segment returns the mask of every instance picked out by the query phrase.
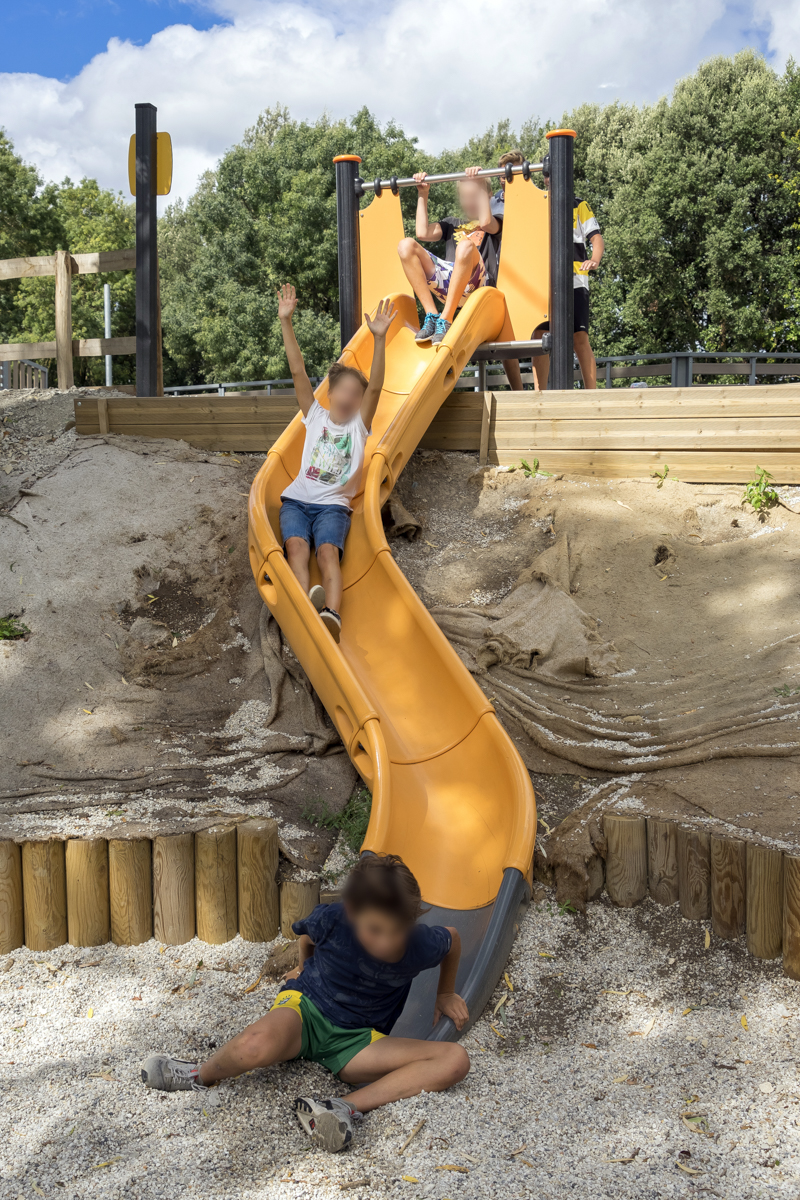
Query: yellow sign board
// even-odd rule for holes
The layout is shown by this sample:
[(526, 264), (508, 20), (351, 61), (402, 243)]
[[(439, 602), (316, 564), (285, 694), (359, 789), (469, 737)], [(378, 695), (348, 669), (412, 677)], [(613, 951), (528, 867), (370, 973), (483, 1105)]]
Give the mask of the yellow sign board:
[[(170, 134), (165, 132), (157, 132), (156, 195), (168, 195), (171, 189), (173, 166), (172, 144)], [(128, 161), (129, 186), (132, 195), (136, 196), (136, 139), (135, 134), (130, 137)]]

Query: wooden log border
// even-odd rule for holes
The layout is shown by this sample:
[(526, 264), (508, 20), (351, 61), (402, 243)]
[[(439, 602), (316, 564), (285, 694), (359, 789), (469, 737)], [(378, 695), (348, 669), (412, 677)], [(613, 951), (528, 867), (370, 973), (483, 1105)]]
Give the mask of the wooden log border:
[[(609, 897), (618, 907), (629, 907), (647, 894), (659, 905), (679, 904), (683, 917), (705, 925), (716, 937), (727, 939), (745, 936), (748, 952), (764, 960), (782, 957), (784, 974), (800, 981), (800, 857), (739, 836), (691, 826), (682, 821), (609, 811), (602, 816), (607, 842), (606, 880)], [(646, 827), (646, 848), (644, 874), (642, 836), (633, 837), (634, 817)], [(620, 889), (619, 878), (636, 883)]]
[[(0, 841), (0, 957), (24, 946), (40, 953), (68, 943), (86, 948), (108, 940), (118, 945), (140, 944), (152, 937), (165, 944), (180, 945), (195, 936), (211, 944), (220, 944), (240, 934), (247, 941), (270, 940), (278, 934), (279, 912), (293, 922), (308, 914), (320, 901), (320, 880), (314, 876), (303, 882), (288, 877), (279, 892), (277, 877), (279, 862), (277, 823), (260, 818), (241, 820), (231, 817), (229, 823), (187, 833), (132, 838), (34, 839), (19, 844), (10, 840)], [(286, 936), (294, 936), (286, 926)]]

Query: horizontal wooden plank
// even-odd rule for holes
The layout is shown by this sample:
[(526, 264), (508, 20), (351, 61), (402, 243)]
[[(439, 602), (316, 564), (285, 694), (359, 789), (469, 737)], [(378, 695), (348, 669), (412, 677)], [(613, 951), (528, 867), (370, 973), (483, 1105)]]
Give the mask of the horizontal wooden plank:
[[(567, 449), (630, 450), (654, 448), (698, 449), (800, 449), (800, 415), (794, 418), (775, 421), (770, 418), (727, 419), (711, 418), (699, 423), (694, 419), (678, 418), (658, 420), (607, 419), (594, 421), (526, 420), (492, 422), (489, 446), (530, 446), (540, 449)], [(453, 444), (474, 434), (475, 423), (449, 420), (431, 426), (431, 432)]]
[[(197, 396), (189, 404), (183, 401), (176, 403), (172, 397), (163, 397), (160, 404), (149, 399), (116, 399), (112, 397), (109, 401), (110, 421), (144, 425), (167, 424), (174, 425), (181, 422), (219, 426), (231, 424), (263, 423), (278, 424), (284, 427), (296, 416), (299, 410), (296, 404), (243, 402), (223, 407)], [(76, 400), (76, 410), (82, 407), (90, 409), (96, 405), (96, 400)]]
[(84, 274), (94, 274), (126, 270), (134, 270), (136, 266), (136, 247), (131, 248), (72, 255), (73, 273)]
[(103, 356), (107, 354), (115, 355), (136, 354), (136, 336), (126, 337), (83, 339), (73, 341), (73, 355), (83, 357)]
[(18, 278), (28, 278), (53, 275), (55, 271), (55, 255), (44, 255), (0, 260), (0, 280), (6, 280)]
[(56, 353), (56, 343), (53, 341), (40, 343), (12, 343), (0, 345), (0, 361), (17, 361), (25, 359), (54, 358)]
[(600, 452), (568, 450), (537, 452), (520, 448), (515, 450), (489, 451), (489, 463), (496, 465), (518, 465), (521, 458), (538, 457), (542, 469), (553, 473), (615, 479), (651, 477), (653, 471), (669, 464), (670, 476), (684, 482), (744, 484), (753, 477), (757, 465), (768, 467), (778, 484), (800, 484), (800, 454), (778, 453), (771, 456), (767, 462), (751, 453), (679, 452)]

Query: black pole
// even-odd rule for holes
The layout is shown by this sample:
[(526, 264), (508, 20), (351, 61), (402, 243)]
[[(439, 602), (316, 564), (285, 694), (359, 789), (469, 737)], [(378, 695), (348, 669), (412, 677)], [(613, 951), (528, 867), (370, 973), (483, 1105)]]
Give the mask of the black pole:
[(550, 312), (551, 347), (548, 388), (552, 390), (572, 390), (574, 385), (573, 366), (574, 282), (573, 219), (574, 197), (573, 142), (575, 135), (572, 130), (558, 130), (548, 133), (550, 166), (549, 201), (550, 227)]
[(137, 396), (155, 396), (157, 392), (158, 279), (156, 175), (157, 163), (157, 109), (152, 103), (135, 104), (136, 116), (136, 391)]
[(339, 296), (341, 348), (345, 347), (360, 326), (362, 318), (361, 309), (359, 211), (357, 187), (358, 169), (361, 159), (354, 154), (334, 157), (336, 172)]

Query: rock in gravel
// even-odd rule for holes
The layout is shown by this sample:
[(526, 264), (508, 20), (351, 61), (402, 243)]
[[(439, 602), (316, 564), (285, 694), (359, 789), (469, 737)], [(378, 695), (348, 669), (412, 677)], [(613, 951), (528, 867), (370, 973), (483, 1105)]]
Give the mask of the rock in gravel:
[(162, 643), (169, 637), (169, 630), (161, 623), (148, 618), (138, 617), (130, 627), (129, 636), (149, 648)]

